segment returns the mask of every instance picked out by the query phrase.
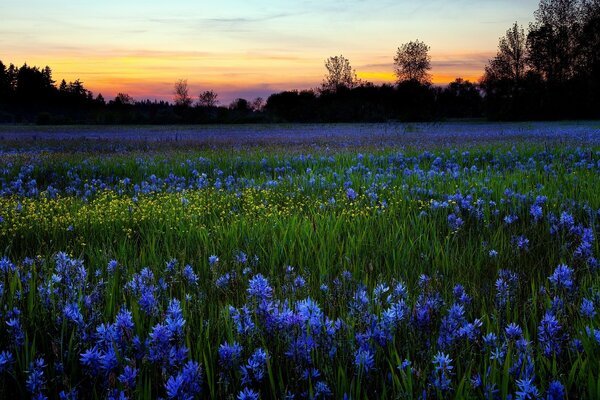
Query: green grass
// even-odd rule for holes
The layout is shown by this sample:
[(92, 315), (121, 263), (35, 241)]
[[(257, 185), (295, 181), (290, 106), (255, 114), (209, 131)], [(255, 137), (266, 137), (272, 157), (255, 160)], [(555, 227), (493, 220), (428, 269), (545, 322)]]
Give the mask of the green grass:
[[(507, 145), (472, 147), (466, 155), (443, 148), (431, 150), (434, 156), (397, 165), (387, 163), (394, 151), (367, 152), (360, 164), (373, 173), (350, 169), (358, 164), (357, 152), (315, 153), (307, 160), (297, 151), (176, 150), (148, 155), (136, 151), (125, 154), (60, 153), (13, 156), (2, 161), (16, 176), (21, 165), (35, 164), (31, 176), (42, 189), (51, 184), (64, 190), (68, 181), (55, 179), (74, 171), (84, 183), (101, 178), (117, 186), (126, 177), (137, 183), (153, 174), (162, 179), (172, 174), (191, 179), (195, 168), (212, 183), (221, 171), (221, 181), (229, 175), (246, 178), (258, 186), (280, 175), (286, 176), (276, 188), (220, 190), (214, 188), (167, 193), (133, 194), (131, 185), (122, 185), (123, 194), (112, 189), (95, 191), (87, 198), (66, 194), (57, 198), (9, 196), (0, 198), (0, 250), (16, 263), (29, 256), (36, 259), (34, 274), (25, 282), (33, 289), (46, 282), (56, 253), (63, 250), (86, 263), (91, 285), (103, 280), (100, 321), (112, 321), (123, 305), (132, 311), (136, 333), (145, 338), (160, 319), (169, 298), (190, 299), (181, 303), (186, 321), (185, 341), (191, 358), (203, 364), (205, 397), (233, 398), (242, 387), (235, 381), (225, 386), (218, 364), (217, 346), (225, 341), (244, 340), (245, 360), (253, 347), (264, 346), (273, 355), (260, 390), (264, 398), (276, 398), (307, 383), (296, 379), (291, 362), (284, 357), (285, 345), (270, 337), (241, 338), (233, 332), (227, 305), (238, 307), (247, 302), (245, 266), (232, 260), (240, 250), (259, 260), (252, 272), (266, 275), (278, 299), (300, 300), (309, 296), (318, 301), (327, 317), (354, 320), (347, 311), (351, 297), (321, 291), (348, 270), (354, 279), (347, 289), (352, 292), (362, 284), (370, 291), (379, 283), (406, 282), (411, 312), (415, 311), (420, 275), (427, 274), (448, 306), (453, 303), (452, 288), (460, 282), (474, 299), (467, 309), (467, 319), (481, 318), (484, 332), (502, 333), (509, 321), (520, 324), (529, 340), (535, 340), (540, 321), (552, 298), (539, 292), (556, 266), (562, 262), (576, 267), (578, 291), (574, 298), (566, 298), (565, 329), (572, 337), (581, 337), (586, 351), (580, 354), (567, 350), (560, 359), (549, 359), (534, 351), (538, 388), (546, 388), (551, 380), (558, 379), (577, 396), (594, 398), (600, 390), (598, 345), (580, 333), (588, 326), (598, 328), (598, 317), (590, 322), (578, 317), (579, 300), (599, 287), (598, 274), (572, 256), (574, 248), (566, 234), (550, 235), (551, 221), (534, 222), (528, 208), (537, 196), (548, 196), (543, 214), (570, 212), (578, 222), (597, 231), (599, 215), (585, 212), (600, 209), (600, 176), (597, 170), (575, 165), (575, 149)], [(413, 398), (426, 391), (434, 397), (479, 397), (483, 393), (471, 388), (470, 378), (476, 373), (482, 374), (483, 384), (495, 383), (502, 398), (516, 392), (516, 382), (508, 367), (517, 350), (509, 347), (503, 364), (484, 355), (479, 344), (451, 349), (454, 365), (451, 393), (434, 391), (430, 382), (437, 328), (422, 334), (407, 327), (377, 353), (378, 376), (363, 376), (354, 369), (352, 351), (331, 362), (323, 353), (314, 353), (315, 362), (337, 398), (346, 392), (354, 398)], [(17, 355), (15, 377), (0, 382), (0, 393), (27, 393), (23, 385), (30, 362), (40, 354), (65, 365), (66, 385), (60, 373), (47, 372), (53, 396), (62, 388), (88, 389), (100, 398), (104, 382), (85, 379), (78, 357), (89, 346), (72, 324), (55, 321), (62, 309), (45, 310), (35, 289), (27, 291), (22, 280), (15, 276), (5, 282), (4, 311), (19, 307), (25, 316), (27, 336)], [(159, 277), (164, 276), (164, 263), (173, 258), (192, 266), (200, 278), (198, 287), (190, 287), (178, 276), (166, 277), (169, 286), (160, 299), (161, 314), (148, 318), (125, 286), (133, 274), (147, 266)], [(456, 232), (447, 227), (450, 209), (433, 209), (430, 203), (460, 192), (472, 195), (470, 205), (483, 200), (481, 221), (461, 210), (465, 225)], [(520, 279), (517, 296), (509, 307), (499, 312), (493, 300), (499, 268), (515, 271)], [(144, 364), (133, 397), (145, 398), (164, 396), (164, 375)], [(427, 172), (438, 155), (458, 160), (457, 176), (402, 173), (416, 163)], [(285, 288), (292, 284), (285, 268), (289, 265), (306, 280), (306, 286), (293, 293)], [(217, 288), (215, 279), (232, 270), (238, 274), (227, 289)], [(383, 172), (376, 202), (367, 195), (379, 167)], [(531, 242), (528, 251), (516, 250), (513, 237), (524, 234)], [(124, 266), (113, 275), (107, 275), (106, 264), (113, 258)], [(342, 185), (349, 181), (360, 196), (350, 202)], [(411, 358), (413, 374), (396, 368), (406, 358)], [(506, 189), (525, 195), (523, 200), (505, 198)], [(365, 328), (356, 325), (348, 331), (348, 344), (355, 340), (353, 333)], [(209, 267), (208, 256), (219, 255), (218, 267)], [(510, 226), (502, 221), (507, 214), (520, 217)], [(596, 148), (583, 152), (597, 162)], [(0, 351), (9, 346), (9, 339), (0, 339)], [(421, 154), (407, 149), (404, 159)], [(275, 166), (286, 166), (285, 173), (273, 172)], [(498, 258), (489, 257), (490, 249), (498, 251)], [(598, 255), (598, 241), (594, 241), (592, 251)], [(546, 163), (553, 163), (552, 173), (545, 170)], [(464, 171), (475, 164), (479, 172)], [(307, 384), (311, 394), (316, 381)]]

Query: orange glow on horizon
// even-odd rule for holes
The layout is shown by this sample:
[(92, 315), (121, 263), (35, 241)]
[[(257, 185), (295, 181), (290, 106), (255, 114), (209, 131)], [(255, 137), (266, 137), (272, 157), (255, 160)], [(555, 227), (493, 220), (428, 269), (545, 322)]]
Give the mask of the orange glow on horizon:
[[(219, 93), (223, 104), (237, 97), (248, 97), (255, 93), (263, 97), (271, 93), (287, 90), (317, 88), (321, 83), (325, 73), (322, 57), (278, 57), (266, 54), (252, 54), (144, 51), (130, 52), (116, 52), (102, 56), (97, 54), (45, 55), (23, 58), (23, 62), (40, 67), (48, 65), (53, 69), (53, 78), (59, 83), (63, 78), (67, 81), (81, 80), (85, 86), (96, 95), (101, 93), (107, 101), (120, 93), (126, 93), (139, 100), (147, 99), (172, 100), (174, 82), (180, 79), (187, 79), (190, 90), (190, 95), (193, 99), (203, 90), (213, 90)], [(454, 71), (455, 65), (443, 65), (436, 67), (435, 61), (432, 72), (432, 84), (444, 86), (459, 77), (477, 83), (482, 73), (473, 63), (463, 65), (463, 71)], [(371, 65), (357, 63), (357, 76), (362, 80), (376, 84), (388, 83), (393, 85), (396, 81), (392, 65), (380, 64)], [(469, 59), (469, 54), (445, 55), (434, 57), (444, 62), (465, 58)], [(486, 56), (475, 55), (482, 59)]]

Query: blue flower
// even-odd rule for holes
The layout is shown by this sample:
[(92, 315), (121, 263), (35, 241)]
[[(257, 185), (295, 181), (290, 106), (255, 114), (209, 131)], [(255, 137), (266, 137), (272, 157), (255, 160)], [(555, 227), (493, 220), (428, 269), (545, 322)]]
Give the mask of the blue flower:
[(529, 248), (529, 239), (527, 238), (524, 235), (513, 237), (513, 241), (518, 249), (527, 251)]
[(452, 360), (449, 355), (439, 352), (434, 356), (433, 362), (434, 366), (434, 371), (432, 379), (432, 383), (434, 387), (438, 390), (442, 391), (446, 391), (450, 389), (451, 381), (450, 377), (453, 367), (451, 364)]
[(29, 371), (28, 372), (26, 382), (26, 386), (27, 390), (31, 393), (33, 397), (39, 398), (45, 388), (46, 382), (44, 375), (44, 370), (46, 366), (45, 362), (43, 358), (37, 358), (34, 362), (30, 363)]
[(374, 355), (370, 350), (366, 349), (360, 349), (355, 352), (355, 361), (354, 361), (357, 372), (361, 374), (368, 374), (374, 367)]
[(95, 377), (100, 369), (101, 365), (102, 355), (96, 345), (86, 351), (80, 355), (80, 363), (87, 367), (88, 371)]
[(218, 263), (219, 262), (219, 258), (215, 255), (212, 255), (208, 257), (209, 264), (211, 267)]
[(173, 399), (183, 397), (182, 388), (184, 383), (183, 376), (179, 375), (174, 376), (170, 376), (165, 385), (166, 394), (168, 399)]
[(114, 347), (109, 347), (105, 353), (101, 357), (101, 368), (108, 374), (117, 369), (119, 365), (119, 362)]
[(543, 351), (544, 356), (549, 357), (553, 355), (560, 355), (562, 348), (561, 326), (555, 316), (551, 312), (546, 312), (538, 328), (538, 339)]
[(447, 219), (450, 230), (454, 232), (458, 231), (464, 224), (464, 223), (463, 219), (457, 216), (457, 215), (453, 213), (449, 215), (448, 215)]
[(258, 348), (250, 357), (246, 365), (241, 367), (242, 376), (241, 380), (244, 385), (250, 384), (254, 382), (259, 383), (263, 380), (266, 370), (267, 363), (268, 357), (267, 353), (262, 348)]
[(167, 328), (170, 332), (170, 336), (180, 338), (183, 334), (183, 330), (186, 322), (183, 316), (179, 300), (175, 299), (172, 299), (169, 304), (166, 315), (165, 322)]
[(82, 314), (77, 303), (69, 303), (64, 306), (63, 310), (63, 314), (66, 320), (72, 322), (78, 326), (83, 326), (84, 323)]
[(580, 310), (580, 315), (586, 318), (588, 318), (593, 319), (596, 315), (597, 314), (595, 310), (594, 302), (593, 301), (586, 298), (584, 298), (581, 305)]
[(259, 398), (259, 394), (253, 390), (249, 388), (245, 387), (243, 390), (238, 393), (237, 398), (239, 400), (258, 400)]
[(548, 385), (546, 400), (563, 400), (566, 396), (566, 391), (564, 386), (560, 381), (556, 380), (551, 382), (550, 381), (549, 387)]
[(315, 384), (314, 400), (325, 399), (329, 398), (333, 396), (333, 394), (327, 383), (323, 381), (320, 381)]
[(107, 265), (107, 272), (112, 275), (116, 270), (118, 266), (118, 262), (117, 261), (113, 259), (114, 260), (110, 260)]
[(249, 282), (249, 286), (247, 290), (250, 297), (255, 298), (259, 300), (266, 300), (271, 298), (273, 291), (269, 284), (267, 279), (260, 274), (256, 274)]
[(117, 315), (114, 326), (115, 330), (115, 335), (118, 341), (122, 343), (130, 339), (133, 334), (134, 323), (133, 320), (132, 313), (128, 310), (126, 308), (122, 308)]
[(533, 204), (530, 209), (530, 213), (536, 223), (537, 222), (543, 217), (543, 211), (541, 205), (537, 204)]
[(505, 332), (508, 339), (511, 340), (516, 340), (522, 337), (522, 328), (516, 324), (515, 323), (511, 323), (505, 328)]
[(197, 285), (198, 283), (199, 277), (195, 273), (191, 265), (186, 265), (183, 270), (182, 274), (184, 279), (186, 280), (188, 284), (193, 285)]
[(552, 275), (548, 278), (556, 290), (565, 290), (569, 292), (574, 288), (574, 284), (573, 277), (574, 273), (573, 269), (564, 264), (559, 264), (556, 268)]
[(240, 264), (246, 264), (248, 260), (247, 254), (242, 251), (241, 251), (236, 255), (235, 256), (235, 261)]
[(237, 343), (236, 341), (231, 344), (225, 343), (221, 344), (218, 351), (219, 359), (219, 363), (222, 368), (226, 370), (229, 370), (235, 367), (238, 363), (240, 359), (242, 350), (242, 346)]
[(14, 359), (13, 354), (7, 351), (2, 351), (0, 354), (0, 374), (4, 373), (5, 372), (11, 367), (14, 362)]
[(137, 368), (130, 366), (126, 366), (123, 371), (124, 372), (120, 374), (118, 378), (120, 382), (130, 390), (136, 389), (135, 388), (136, 384), (136, 380), (138, 373), (139, 372)]
[(518, 391), (516, 393), (516, 399), (522, 400), (529, 399), (537, 399), (539, 396), (539, 391), (533, 383), (533, 378), (528, 378), (530, 379), (525, 379), (517, 380), (516, 383), (518, 387)]
[(350, 201), (354, 201), (357, 198), (358, 194), (352, 188), (348, 188), (346, 191), (346, 195), (347, 197)]

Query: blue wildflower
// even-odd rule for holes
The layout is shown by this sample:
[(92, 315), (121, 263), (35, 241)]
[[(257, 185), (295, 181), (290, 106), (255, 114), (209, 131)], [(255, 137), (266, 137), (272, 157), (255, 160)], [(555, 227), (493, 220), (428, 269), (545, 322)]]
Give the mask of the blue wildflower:
[(118, 262), (117, 261), (113, 259), (114, 260), (110, 260), (107, 265), (107, 272), (112, 275), (116, 270), (118, 266)]
[(511, 340), (516, 340), (522, 337), (523, 332), (521, 327), (514, 323), (510, 323), (505, 329), (505, 332), (508, 339)]
[(271, 298), (273, 291), (269, 284), (267, 279), (260, 274), (256, 274), (249, 282), (249, 286), (247, 290), (248, 294), (253, 298), (260, 300), (266, 300)]
[(434, 356), (433, 362), (434, 366), (434, 371), (432, 381), (433, 386), (438, 390), (442, 391), (446, 391), (450, 389), (451, 381), (450, 377), (453, 367), (451, 364), (452, 360), (449, 355), (439, 352)]
[(26, 387), (28, 391), (32, 394), (32, 397), (37, 398), (43, 397), (42, 392), (45, 388), (46, 382), (44, 375), (44, 370), (46, 366), (45, 362), (43, 358), (37, 358), (34, 362), (30, 363), (29, 371), (28, 372), (26, 382)]
[(374, 367), (374, 355), (370, 350), (366, 349), (360, 349), (355, 352), (355, 361), (354, 361), (357, 372), (361, 374), (368, 374)]
[(564, 386), (560, 381), (556, 380), (555, 380), (549, 383), (546, 395), (546, 400), (564, 400), (566, 396), (566, 391)]
[(259, 398), (259, 394), (252, 389), (245, 387), (243, 390), (238, 393), (237, 398), (239, 400), (258, 400)]
[(327, 383), (323, 381), (320, 381), (315, 384), (314, 400), (325, 399), (329, 398), (333, 396), (333, 394)]
[(450, 230), (454, 232), (458, 231), (464, 224), (464, 220), (456, 215), (457, 214), (451, 213), (453, 214), (448, 215), (447, 219)]
[(584, 298), (581, 305), (580, 310), (580, 315), (586, 318), (588, 318), (593, 319), (596, 315), (595, 306), (593, 301), (586, 298)]
[(520, 400), (531, 399), (537, 399), (539, 396), (539, 391), (533, 383), (533, 378), (529, 378), (527, 379), (521, 379), (516, 381), (518, 389), (516, 393), (516, 399)]
[(530, 209), (530, 213), (536, 223), (537, 222), (543, 217), (543, 211), (541, 205), (537, 204), (533, 204)]
[(193, 285), (197, 285), (198, 283), (199, 277), (195, 273), (191, 265), (186, 265), (184, 268), (182, 273), (183, 277), (188, 284)]
[(569, 267), (565, 264), (561, 264), (556, 267), (553, 273), (549, 278), (549, 279), (553, 286), (557, 290), (565, 290), (569, 293), (574, 287), (574, 273), (573, 269)]
[(236, 342), (231, 343), (233, 344), (225, 343), (221, 344), (218, 351), (219, 359), (219, 364), (224, 370), (229, 370), (235, 367), (238, 363), (241, 357), (242, 348), (243, 347)]
[(0, 353), (0, 374), (2, 374), (8, 370), (12, 365), (14, 363), (14, 359), (13, 354), (7, 351), (3, 351), (1, 352)]
[(135, 389), (136, 383), (136, 379), (138, 375), (139, 370), (137, 368), (130, 366), (126, 366), (123, 371), (118, 378), (121, 383), (130, 390)]
[(357, 198), (358, 194), (352, 188), (348, 188), (346, 191), (346, 195), (347, 197), (350, 201), (354, 201)]
[(544, 356), (549, 357), (552, 355), (560, 355), (562, 348), (561, 326), (555, 316), (551, 312), (546, 312), (538, 328), (538, 339), (543, 351)]

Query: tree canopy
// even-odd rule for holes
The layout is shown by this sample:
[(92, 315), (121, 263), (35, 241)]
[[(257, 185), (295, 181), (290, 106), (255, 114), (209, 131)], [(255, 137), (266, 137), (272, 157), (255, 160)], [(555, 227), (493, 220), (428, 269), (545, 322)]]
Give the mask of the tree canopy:
[(429, 54), (430, 48), (423, 42), (416, 40), (404, 44), (399, 47), (394, 58), (394, 71), (397, 78), (397, 83), (409, 81), (414, 81), (425, 85), (431, 83), (431, 76), (429, 72), (431, 69), (431, 58)]

